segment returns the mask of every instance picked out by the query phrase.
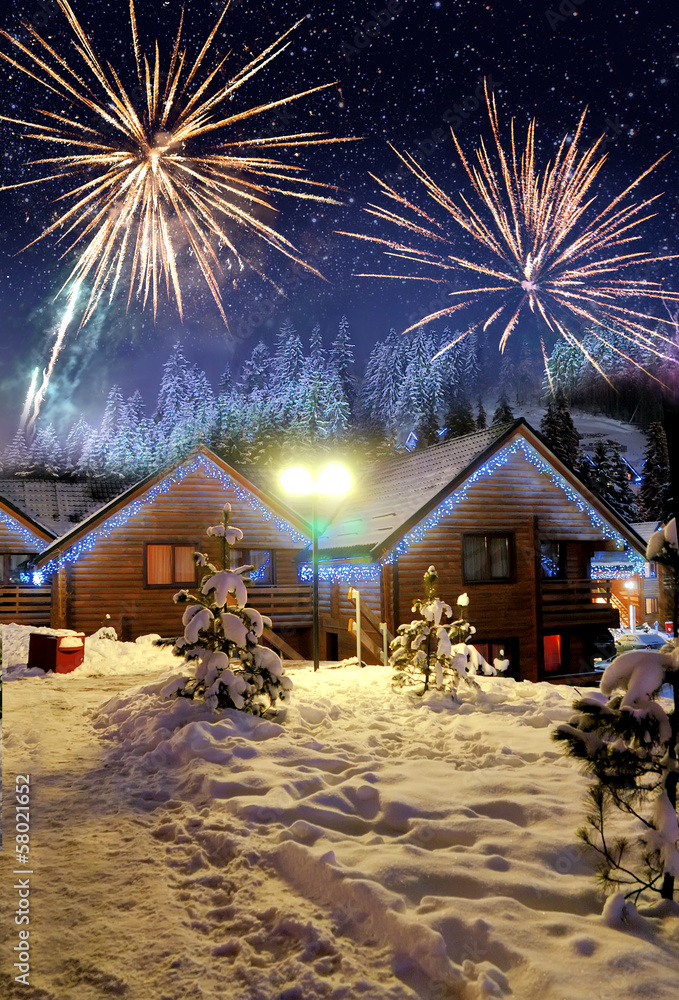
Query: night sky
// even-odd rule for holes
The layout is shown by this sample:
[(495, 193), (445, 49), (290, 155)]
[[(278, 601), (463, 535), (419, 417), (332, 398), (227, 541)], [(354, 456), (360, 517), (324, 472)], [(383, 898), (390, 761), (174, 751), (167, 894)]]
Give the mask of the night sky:
[[(661, 2), (611, 3), (600, 0), (486, 3), (420, 0), (384, 3), (234, 0), (215, 43), (234, 71), (305, 14), (292, 46), (243, 89), (248, 106), (334, 80), (337, 86), (288, 106), (287, 130), (324, 130), (335, 136), (362, 136), (361, 142), (309, 149), (299, 157), (313, 179), (339, 185), (341, 208), (282, 200), (279, 228), (328, 279), (326, 284), (271, 252), (260, 261), (289, 292), (286, 302), (255, 277), (222, 290), (233, 332), (229, 336), (202, 278), (194, 272), (181, 275), (186, 297), (183, 325), (173, 302), (162, 295), (157, 320), (133, 298), (126, 315), (127, 287), (122, 284), (111, 306), (106, 299), (91, 322), (76, 336), (77, 322), (70, 330), (43, 408), (43, 419), (53, 419), (62, 432), (78, 414), (98, 421), (109, 385), (119, 383), (127, 395), (139, 387), (152, 411), (164, 360), (178, 339), (189, 359), (205, 367), (215, 386), (227, 361), (237, 366), (260, 337), (269, 341), (288, 316), (306, 338), (316, 321), (330, 340), (343, 313), (347, 315), (360, 360), (392, 326), (400, 330), (433, 308), (431, 286), (353, 278), (354, 270), (374, 270), (366, 248), (334, 230), (376, 231), (362, 209), (377, 191), (368, 171), (383, 176), (399, 168), (389, 143), (412, 153), (441, 185), (454, 194), (465, 181), (446, 121), (461, 119), (455, 131), (468, 154), (488, 129), (481, 88), (484, 76), (490, 82), (505, 126), (513, 115), (521, 140), (533, 115), (538, 121), (538, 156), (545, 163), (588, 105), (585, 134), (587, 144), (605, 133), (608, 159), (599, 188), (601, 205), (665, 152), (673, 153), (644, 183), (645, 196), (663, 192), (656, 218), (645, 228), (644, 247), (679, 254), (678, 211), (679, 44), (669, 5)], [(45, 364), (65, 299), (52, 300), (66, 276), (69, 258), (60, 261), (55, 235), (18, 254), (52, 219), (61, 181), (0, 193), (0, 444), (13, 437), (33, 367)], [(127, 1), (72, 0), (100, 58), (110, 60), (128, 83), (135, 75)], [(70, 31), (54, 0), (4, 4), (3, 29), (23, 40), (28, 36), (20, 21), (32, 23), (59, 52), (69, 53)], [(62, 110), (62, 102), (3, 62), (0, 114), (31, 120), (33, 107)], [(167, 54), (183, 7), (179, 0), (153, 4), (139, 0), (137, 13), (143, 51), (151, 53), (156, 36)], [(40, 175), (27, 161), (47, 154), (44, 145), (20, 137), (18, 127), (3, 123), (2, 183), (8, 185)], [(222, 3), (186, 0), (185, 33), (195, 57), (222, 8)], [(679, 289), (677, 262), (662, 270), (669, 288)], [(265, 131), (278, 129), (275, 111), (260, 116)], [(411, 177), (399, 189), (415, 195), (418, 183)], [(0, 51), (11, 53), (11, 43), (2, 37)]]

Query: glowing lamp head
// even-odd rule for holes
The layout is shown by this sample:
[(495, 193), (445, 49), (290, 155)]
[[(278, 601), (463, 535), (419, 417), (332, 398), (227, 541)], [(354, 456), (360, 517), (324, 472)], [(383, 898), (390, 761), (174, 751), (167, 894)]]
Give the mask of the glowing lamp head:
[(316, 489), (319, 494), (330, 495), (342, 495), (349, 491), (351, 487), (351, 476), (347, 469), (338, 464), (334, 463), (325, 467), (321, 472), (317, 480)]
[(283, 489), (288, 493), (298, 495), (306, 495), (312, 493), (314, 486), (312, 477), (309, 471), (301, 467), (293, 467), (284, 471), (280, 477), (280, 482)]
[(636, 584), (634, 580), (630, 579), (629, 579), (624, 582), (624, 586), (628, 591), (632, 591), (636, 588)]

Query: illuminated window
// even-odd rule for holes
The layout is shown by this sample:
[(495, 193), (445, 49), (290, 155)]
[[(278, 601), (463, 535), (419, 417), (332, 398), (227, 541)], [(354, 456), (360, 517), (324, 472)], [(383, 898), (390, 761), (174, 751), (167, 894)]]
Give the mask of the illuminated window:
[(541, 542), (541, 574), (544, 579), (548, 579), (553, 578), (560, 579), (565, 577), (565, 546), (563, 542), (547, 540)]
[(544, 668), (545, 672), (555, 672), (561, 669), (562, 662), (561, 635), (556, 634), (554, 635), (547, 635), (543, 636)]
[(272, 585), (274, 581), (274, 553), (270, 550), (248, 549), (229, 549), (229, 566), (233, 569), (243, 565), (251, 565), (255, 568), (246, 575), (252, 585)]
[(168, 543), (158, 544), (149, 542), (146, 546), (146, 584), (150, 587), (173, 586), (181, 585), (186, 586), (194, 585), (196, 581), (196, 568), (193, 556), (196, 546)]
[(463, 569), (465, 582), (484, 582), (511, 581), (513, 575), (512, 570), (512, 536), (508, 534), (470, 534), (463, 536)]
[(659, 597), (645, 597), (645, 615), (657, 614), (659, 611)]
[(33, 554), (19, 553), (21, 554), (9, 553), (4, 554), (0, 553), (0, 583), (11, 584), (30, 584), (32, 581), (29, 566), (32, 561), (37, 557), (37, 553)]

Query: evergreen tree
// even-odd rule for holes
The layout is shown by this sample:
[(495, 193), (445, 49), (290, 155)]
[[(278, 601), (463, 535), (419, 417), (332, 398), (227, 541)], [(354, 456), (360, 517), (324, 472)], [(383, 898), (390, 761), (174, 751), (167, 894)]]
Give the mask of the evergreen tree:
[(638, 518), (638, 509), (636, 499), (630, 485), (628, 468), (622, 458), (619, 444), (615, 441), (599, 439), (595, 444), (589, 485), (626, 520), (633, 522)]
[(184, 589), (175, 595), (174, 602), (187, 606), (183, 616), (184, 634), (174, 642), (173, 652), (187, 661), (199, 661), (194, 676), (177, 678), (163, 689), (165, 696), (176, 695), (192, 699), (202, 697), (213, 710), (231, 708), (263, 717), (278, 701), (285, 702), (293, 685), (284, 672), (280, 658), (273, 649), (258, 645), (266, 626), (271, 627), (271, 620), (261, 615), (255, 608), (248, 606), (247, 574), (253, 567), (248, 565), (231, 568), (228, 550), (238, 545), (243, 537), (242, 531), (230, 525), (230, 504), (225, 504), (223, 511), (222, 523), (206, 529), (209, 536), (220, 538), (222, 552), (221, 569), (211, 564), (206, 553), (195, 553), (197, 565), (203, 570), (197, 596)]
[(476, 423), (476, 428), (479, 430), (485, 429), (487, 426), (487, 418), (485, 410), (483, 406), (483, 402), (481, 397), (479, 397), (477, 405), (478, 407)]
[[(606, 891), (624, 890), (626, 898), (636, 901), (642, 892), (655, 892), (667, 899), (673, 899), (675, 875), (679, 874), (678, 819), (676, 811), (677, 761), (677, 741), (679, 737), (679, 712), (676, 707), (678, 690), (679, 646), (676, 641), (659, 651), (641, 650), (622, 653), (605, 669), (598, 692), (578, 699), (573, 706), (576, 713), (567, 724), (559, 725), (552, 737), (563, 743), (569, 755), (583, 762), (594, 783), (590, 790), (591, 810), (585, 827), (579, 831), (580, 837), (600, 854), (599, 876)], [(631, 820), (633, 838), (608, 831), (610, 813), (616, 809)], [(675, 708), (669, 716), (657, 698), (665, 683), (673, 685)]]
[(66, 468), (70, 470), (75, 470), (79, 465), (82, 453), (93, 432), (91, 425), (81, 416), (78, 420), (71, 428), (67, 437), (65, 449), (65, 460)]
[(466, 395), (462, 394), (452, 401), (450, 406), (444, 417), (444, 423), (447, 429), (446, 438), (459, 437), (474, 432), (477, 428), (470, 401)]
[(227, 362), (219, 379), (219, 395), (227, 394), (231, 390), (233, 378), (230, 364)]
[(556, 456), (569, 467), (574, 469), (578, 467), (580, 462), (580, 436), (571, 417), (563, 392), (559, 390), (555, 397), (550, 397), (548, 401), (547, 410), (541, 422), (540, 429), (550, 447)]
[(343, 388), (345, 397), (353, 410), (355, 399), (355, 386), (353, 345), (350, 341), (349, 326), (347, 316), (342, 316), (339, 323), (338, 332), (331, 345), (329, 359), (329, 367), (335, 371)]
[(253, 350), (250, 358), (245, 361), (241, 370), (239, 381), (239, 389), (245, 396), (255, 390), (261, 390), (267, 387), (271, 374), (271, 356), (268, 348), (261, 340)]
[(51, 423), (43, 427), (39, 427), (35, 437), (29, 449), (26, 471), (34, 475), (49, 476), (58, 476), (63, 469), (64, 465), (61, 446), (54, 427)]
[(437, 596), (437, 574), (434, 566), (430, 566), (423, 576), (425, 595), (424, 600), (416, 599), (411, 609), (422, 617), (398, 627), (396, 638), (391, 642), (389, 663), (394, 670), (393, 683), (397, 688), (414, 687), (420, 695), (433, 688), (454, 693), (462, 680), (472, 687), (478, 687), (472, 676), (480, 669), (485, 673), (495, 674), (497, 669), (506, 669), (509, 661), (502, 661), (491, 667), (468, 642), (475, 630), (466, 619), (464, 609), (469, 605), (466, 593), (458, 598), (458, 619), (448, 624), (443, 623), (445, 618), (452, 619), (452, 608)]
[(408, 358), (401, 388), (401, 393), (396, 414), (400, 431), (406, 434), (413, 430), (420, 436), (423, 430), (430, 437), (435, 425), (438, 429), (438, 416), (441, 406), (441, 393), (440, 370), (433, 365), (431, 360), (436, 352), (436, 339), (421, 327), (415, 332), (408, 345)]
[(29, 463), (29, 451), (24, 428), (20, 427), (16, 432), (12, 441), (5, 452), (4, 459), (5, 471), (12, 474), (26, 471)]
[(506, 393), (503, 391), (500, 396), (496, 409), (493, 415), (492, 424), (494, 426), (510, 422), (515, 419), (513, 412), (510, 407)]
[(671, 490), (669, 456), (667, 440), (663, 426), (659, 421), (653, 421), (648, 428), (646, 438), (646, 446), (639, 499), (642, 516), (648, 520), (661, 520), (669, 513), (670, 495)]

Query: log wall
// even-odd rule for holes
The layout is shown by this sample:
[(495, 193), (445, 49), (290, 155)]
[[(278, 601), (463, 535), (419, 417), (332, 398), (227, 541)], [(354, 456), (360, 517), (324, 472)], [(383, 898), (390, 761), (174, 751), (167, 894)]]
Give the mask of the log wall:
[(27, 542), (19, 532), (13, 530), (4, 520), (0, 519), (0, 624), (16, 623), (46, 626), (50, 625), (50, 612), (51, 592), (48, 587), (34, 588), (21, 585), (3, 585), (3, 557), (4, 553), (27, 554), (36, 553), (52, 539), (46, 539), (42, 544)]
[[(231, 523), (243, 531), (242, 548), (272, 549), (275, 553), (275, 582), (283, 588), (298, 587), (295, 557), (303, 546), (239, 497), (233, 489), (224, 487), (219, 481), (195, 471), (144, 506), (124, 524), (113, 528), (108, 536), (99, 538), (91, 552), (83, 553), (70, 569), (65, 625), (90, 633), (107, 623), (106, 614), (122, 638), (129, 639), (154, 631), (168, 637), (181, 634), (182, 608), (171, 601), (179, 585), (158, 588), (145, 586), (144, 565), (145, 543), (173, 543), (193, 545), (218, 563), (220, 559), (220, 540), (205, 535), (206, 526), (220, 523), (222, 506), (228, 501), (232, 507)], [(257, 587), (252, 586), (249, 595), (254, 606), (272, 615), (274, 631), (285, 622), (277, 621), (275, 588), (262, 588), (266, 593), (263, 605), (257, 599)], [(298, 625), (300, 611), (295, 607), (295, 617)]]

